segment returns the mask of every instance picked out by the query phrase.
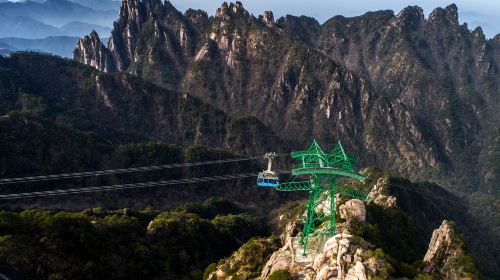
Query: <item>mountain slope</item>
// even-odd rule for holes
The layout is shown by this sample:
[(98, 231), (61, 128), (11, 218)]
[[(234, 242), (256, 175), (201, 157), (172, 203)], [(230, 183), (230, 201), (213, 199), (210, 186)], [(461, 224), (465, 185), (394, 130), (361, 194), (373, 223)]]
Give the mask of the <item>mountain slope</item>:
[(129, 75), (107, 75), (87, 67), (83, 67), (77, 63), (48, 56), (26, 53), (19, 53), (0, 61), (2, 74), (0, 86), (3, 90), (0, 114), (3, 115), (11, 111), (29, 112), (54, 121), (62, 125), (85, 131), (92, 131), (108, 139), (119, 142), (126, 142), (135, 139), (139, 140), (160, 139), (170, 143), (187, 144), (203, 144), (216, 147), (223, 147), (237, 151), (252, 153), (280, 145), (280, 141), (261, 123), (254, 118), (230, 118), (221, 111), (186, 94), (181, 94), (160, 88)]
[[(438, 160), (453, 166), (459, 176), (456, 183), (467, 181), (467, 178), (477, 178), (475, 185), (486, 185), (483, 179), (492, 169), (483, 169), (480, 163), (482, 158), (473, 154), (491, 149), (498, 131), (496, 120), (500, 117), (498, 113), (500, 77), (495, 62), (493, 41), (486, 41), (480, 27), (470, 32), (465, 25), (459, 25), (456, 5), (450, 5), (444, 9), (438, 8), (431, 13), (428, 19), (424, 18), (422, 9), (418, 7), (408, 7), (395, 16), (387, 12), (380, 12), (349, 19), (337, 17), (326, 22), (315, 44), (324, 52), (358, 74), (368, 78), (375, 89), (388, 99), (383, 106), (389, 108), (406, 107), (405, 111), (414, 111), (416, 126), (422, 131), (423, 141), (429, 141), (434, 154), (438, 155)], [(377, 135), (371, 135), (368, 142), (376, 140)], [(470, 162), (466, 166), (460, 162)], [(376, 125), (387, 125), (382, 122)]]
[[(79, 41), (74, 59), (106, 72), (126, 71), (165, 87), (189, 92), (233, 115), (255, 116), (282, 137), (296, 143), (305, 143), (312, 135), (329, 144), (340, 138), (350, 149), (365, 155), (362, 160), (413, 177), (429, 177), (455, 189), (457, 184), (466, 183), (460, 190), (490, 190), (485, 175), (493, 173), (489, 165), (479, 165), (486, 153), (494, 147), (494, 136), (498, 131), (498, 84), (496, 46), (492, 41), (486, 41), (480, 30), (471, 32), (458, 24), (455, 6), (437, 10), (426, 21), (420, 8), (409, 7), (396, 16), (391, 12), (377, 12), (350, 19), (335, 17), (323, 25), (311, 18), (288, 16), (275, 21), (269, 12), (258, 18), (251, 16), (239, 2), (221, 5), (213, 18), (201, 11), (188, 10), (184, 15), (169, 4), (153, 0), (124, 2), (107, 48), (95, 34)], [(439, 50), (456, 41), (456, 47), (445, 50), (450, 56), (439, 55)], [(454, 59), (453, 54), (464, 54), (461, 60)], [(448, 60), (454, 61), (455, 65), (445, 65)]]
[[(2, 178), (20, 176), (133, 167), (234, 158), (241, 154), (260, 156), (264, 151), (285, 149), (287, 145), (254, 118), (231, 118), (212, 106), (186, 94), (171, 92), (125, 74), (107, 75), (72, 61), (50, 56), (30, 53), (14, 53), (8, 58), (0, 58), (0, 112), (1, 150), (0, 173)], [(225, 196), (231, 199), (255, 207), (260, 213), (274, 204), (280, 204), (286, 196), (281, 196), (267, 189), (254, 187), (254, 178), (247, 179), (143, 190), (92, 194), (63, 198), (59, 197), (14, 201), (1, 201), (2, 205), (80, 210), (98, 205), (111, 208), (131, 207), (138, 210), (150, 206), (160, 209), (169, 209), (183, 202), (204, 199), (214, 196)], [(45, 190), (57, 188), (110, 185), (120, 183), (141, 182), (255, 172), (260, 169), (257, 165), (260, 161), (244, 161), (236, 164), (204, 166), (187, 169), (175, 169), (125, 175), (22, 185), (1, 185), (1, 193)], [(220, 148), (212, 149), (201, 145)]]
[(188, 92), (215, 106), (230, 115), (255, 117), (283, 139), (301, 148), (312, 136), (329, 146), (340, 139), (353, 154), (362, 155), (362, 163), (375, 165), (415, 179), (424, 178), (439, 183), (468, 200), (475, 206), (469, 210), (492, 232), (498, 232), (498, 174), (495, 161), (498, 148), (499, 123), (499, 38), (486, 40), (480, 29), (469, 31), (465, 25), (458, 25), (456, 5), (436, 9), (426, 20), (419, 7), (408, 7), (396, 15), (390, 11), (373, 12), (354, 18), (335, 17), (322, 25), (312, 18), (288, 16), (275, 20), (270, 11), (257, 18), (249, 14), (240, 2), (222, 5), (211, 18), (203, 11), (188, 10), (183, 15), (170, 4), (155, 0), (129, 1), (123, 3), (109, 43), (105, 47), (95, 33), (80, 40), (73, 56), (76, 60), (108, 73), (127, 72), (151, 81), (163, 87)]

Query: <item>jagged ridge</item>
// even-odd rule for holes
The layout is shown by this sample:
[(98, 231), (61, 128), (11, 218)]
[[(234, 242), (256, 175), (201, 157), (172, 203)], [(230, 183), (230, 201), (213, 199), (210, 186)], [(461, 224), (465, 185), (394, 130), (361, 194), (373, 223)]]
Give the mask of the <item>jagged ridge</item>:
[[(479, 28), (470, 32), (466, 25), (459, 25), (456, 5), (436, 9), (426, 20), (420, 7), (408, 7), (396, 15), (391, 11), (374, 12), (353, 18), (335, 17), (322, 25), (310, 18), (289, 16), (274, 20), (269, 12), (257, 18), (249, 14), (239, 2), (222, 5), (212, 18), (202, 11), (190, 10), (182, 14), (168, 2), (127, 0), (123, 4), (108, 47), (104, 48), (97, 41), (77, 49), (75, 58), (108, 72), (123, 71), (138, 75), (164, 87), (186, 91), (203, 99), (231, 115), (254, 116), (272, 129), (276, 134), (297, 144), (303, 144), (312, 135), (327, 143), (340, 138), (354, 154), (363, 154), (364, 162), (399, 172), (412, 178), (421, 177), (432, 179), (457, 192), (494, 191), (498, 180), (493, 156), (499, 149), (494, 136), (498, 134), (499, 52), (498, 37), (487, 41)], [(477, 205), (485, 203), (482, 193), (476, 195)], [(477, 218), (490, 216), (480, 211)]]

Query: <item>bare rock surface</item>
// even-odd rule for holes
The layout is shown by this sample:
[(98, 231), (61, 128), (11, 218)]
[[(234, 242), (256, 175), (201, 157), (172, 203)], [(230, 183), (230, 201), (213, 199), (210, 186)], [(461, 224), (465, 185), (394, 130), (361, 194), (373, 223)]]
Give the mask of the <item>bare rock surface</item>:
[(351, 199), (344, 204), (339, 207), (340, 216), (344, 219), (348, 221), (355, 220), (364, 223), (366, 220), (366, 209), (364, 204), (361, 200), (357, 199)]

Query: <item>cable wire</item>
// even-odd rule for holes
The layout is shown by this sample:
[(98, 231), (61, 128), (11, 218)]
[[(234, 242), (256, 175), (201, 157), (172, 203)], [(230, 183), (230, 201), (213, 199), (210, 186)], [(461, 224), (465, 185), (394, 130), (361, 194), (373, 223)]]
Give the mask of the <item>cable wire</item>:
[[(24, 183), (44, 181), (49, 181), (63, 179), (77, 178), (118, 174), (137, 172), (143, 172), (160, 170), (176, 168), (218, 164), (235, 162), (248, 161), (264, 158), (261, 156), (254, 157), (242, 158), (227, 159), (206, 161), (185, 163), (181, 163), (162, 165), (148, 166), (127, 168), (103, 170), (97, 171), (78, 172), (58, 174), (34, 176), (0, 179), (0, 185), (19, 183)], [(288, 155), (290, 153), (278, 153), (278, 156)]]
[(63, 195), (97, 192), (117, 190), (132, 189), (152, 187), (160, 186), (195, 183), (216, 181), (221, 180), (227, 180), (247, 178), (256, 176), (258, 173), (241, 173), (239, 174), (234, 174), (221, 176), (217, 176), (194, 178), (179, 179), (171, 180), (155, 181), (139, 183), (123, 184), (103, 186), (66, 189), (32, 192), (8, 194), (0, 195), (0, 200), (7, 200), (28, 198)]
[(80, 172), (60, 174), (47, 175), (0, 179), (0, 185), (31, 182), (44, 181), (56, 180), (61, 179), (76, 178), (117, 174), (136, 172), (142, 172), (160, 170), (184, 167), (189, 167), (234, 162), (248, 161), (258, 159), (258, 157), (253, 157), (251, 158), (240, 158), (220, 160), (204, 161), (200, 162), (180, 163), (164, 165), (148, 166), (128, 168), (106, 170), (96, 171)]
[(466, 206), (471, 206), (467, 203), (465, 203), (444, 197), (440, 196), (433, 195), (425, 192), (418, 191), (413, 189), (401, 187), (402, 186), (398, 186), (391, 184), (389, 186), (397, 188), (403, 190), (417, 193), (419, 194), (428, 196), (433, 198), (438, 199), (444, 200), (449, 202)]

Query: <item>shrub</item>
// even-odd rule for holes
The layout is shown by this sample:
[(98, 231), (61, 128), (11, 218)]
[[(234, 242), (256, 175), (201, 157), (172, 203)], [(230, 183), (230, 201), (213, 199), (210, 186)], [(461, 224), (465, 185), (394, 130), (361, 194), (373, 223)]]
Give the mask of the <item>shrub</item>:
[(269, 280), (292, 280), (292, 277), (289, 271), (285, 270), (277, 270), (270, 275)]
[(210, 263), (212, 264), (208, 265), (203, 274), (203, 280), (207, 280), (209, 276), (212, 272), (216, 271), (217, 267), (217, 264), (215, 263)]

